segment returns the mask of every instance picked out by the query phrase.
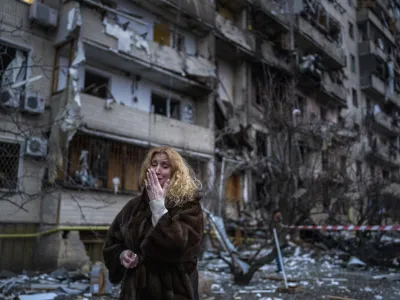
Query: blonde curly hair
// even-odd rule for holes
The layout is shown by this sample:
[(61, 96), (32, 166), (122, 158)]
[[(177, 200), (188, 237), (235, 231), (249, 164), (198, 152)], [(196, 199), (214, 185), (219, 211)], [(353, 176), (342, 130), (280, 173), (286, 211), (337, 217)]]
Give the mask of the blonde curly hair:
[(142, 188), (145, 186), (146, 172), (150, 168), (152, 160), (155, 154), (162, 153), (167, 154), (171, 167), (171, 175), (170, 182), (166, 197), (168, 206), (180, 206), (195, 199), (197, 193), (202, 187), (200, 180), (195, 175), (192, 168), (188, 164), (178, 152), (170, 147), (157, 147), (150, 150), (147, 154), (142, 164), (139, 181)]

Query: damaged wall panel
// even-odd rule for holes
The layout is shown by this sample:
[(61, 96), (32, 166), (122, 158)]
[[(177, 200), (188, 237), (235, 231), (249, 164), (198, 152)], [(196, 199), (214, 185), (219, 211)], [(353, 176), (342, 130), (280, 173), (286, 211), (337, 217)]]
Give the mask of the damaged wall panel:
[[(170, 47), (161, 45), (153, 41), (147, 40), (129, 28), (125, 31), (120, 25), (107, 18), (101, 21), (101, 15), (88, 8), (82, 7), (83, 25), (83, 37), (85, 41), (91, 41), (95, 44), (103, 45), (111, 51), (115, 51), (124, 53), (139, 61), (149, 65), (155, 65), (183, 76), (189, 75), (198, 76), (207, 76), (215, 77), (210, 62), (203, 59), (191, 56), (187, 58), (176, 50)], [(199, 69), (191, 66), (202, 66), (201, 72), (197, 71)], [(203, 71), (208, 69), (208, 72)]]
[[(60, 213), (59, 225), (77, 225), (81, 224), (94, 225), (110, 225), (117, 214), (129, 200), (132, 196), (128, 195), (122, 196), (108, 195), (104, 197), (99, 197), (97, 192), (86, 192), (84, 197), (81, 192), (67, 191), (69, 192), (61, 192)], [(78, 206), (78, 202), (81, 207)]]

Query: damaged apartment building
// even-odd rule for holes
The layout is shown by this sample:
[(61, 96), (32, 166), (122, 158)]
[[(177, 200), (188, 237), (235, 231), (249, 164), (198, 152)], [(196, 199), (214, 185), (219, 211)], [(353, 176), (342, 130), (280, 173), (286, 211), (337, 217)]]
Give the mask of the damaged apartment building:
[[(148, 148), (159, 145), (169, 145), (181, 152), (203, 183), (203, 188), (208, 194), (206, 204), (227, 217), (238, 220), (246, 206), (263, 200), (268, 211), (278, 204), (269, 192), (281, 188), (271, 183), (273, 177), (283, 177), (279, 173), (286, 158), (279, 158), (273, 132), (278, 126), (270, 122), (280, 117), (267, 109), (269, 101), (286, 101), (290, 110), (290, 121), (309, 132), (316, 132), (317, 138), (295, 133), (294, 147), (299, 168), (299, 179), (288, 200), (301, 199), (310, 193), (309, 180), (324, 177), (324, 170), (334, 165), (356, 174), (370, 173), (389, 182), (386, 192), (395, 196), (397, 189), (395, 181), (399, 164), (399, 144), (396, 109), (400, 109), (396, 40), (397, 10), (395, 1), (357, 1), (191, 0), (7, 0), (0, 3), (1, 114), (0, 147), (0, 269), (18, 270), (39, 268), (48, 269), (58, 266), (78, 267), (90, 260), (102, 260), (102, 244), (106, 230), (117, 213), (133, 195), (139, 193), (139, 169)], [(277, 82), (288, 82), (289, 97), (271, 97), (266, 88), (273, 85), (271, 73)], [(349, 141), (356, 144), (357, 155), (353, 158), (344, 150)], [(322, 205), (321, 218), (332, 207)], [(311, 162), (317, 167), (309, 168), (306, 162)], [(338, 156), (334, 161), (329, 151)], [(284, 94), (285, 88), (275, 94)]]

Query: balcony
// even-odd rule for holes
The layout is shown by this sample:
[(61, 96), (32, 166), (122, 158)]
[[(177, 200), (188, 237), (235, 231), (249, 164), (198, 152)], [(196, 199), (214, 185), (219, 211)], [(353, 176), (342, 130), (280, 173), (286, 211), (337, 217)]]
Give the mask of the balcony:
[(374, 74), (369, 74), (371, 75), (360, 78), (360, 85), (363, 92), (372, 99), (380, 102), (384, 100), (386, 92), (386, 85), (383, 80), (376, 75)]
[[(115, 136), (119, 136), (144, 143), (150, 142), (155, 144), (168, 145), (178, 148), (210, 154), (214, 152), (214, 135), (212, 129), (186, 123), (181, 121), (150, 113), (140, 110), (121, 105), (117, 103), (113, 105), (112, 109), (105, 109), (105, 100), (87, 94), (81, 93), (81, 113), (83, 117), (82, 123), (83, 127), (94, 132), (101, 132)], [(56, 94), (52, 100), (52, 110), (62, 109), (62, 94)], [(55, 111), (54, 115), (58, 114)]]
[(254, 3), (257, 8), (258, 8), (272, 19), (275, 23), (281, 27), (286, 30), (289, 30), (289, 21), (288, 14), (286, 14), (284, 5), (280, 4), (277, 3), (280, 1), (272, 0), (255, 0)]
[(297, 35), (297, 41), (302, 49), (307, 49), (308, 52), (314, 52), (320, 54), (324, 65), (329, 68), (337, 69), (341, 68), (345, 66), (345, 55), (344, 51), (335, 41), (324, 34), (302, 17), (298, 18), (299, 31)]
[(368, 142), (364, 144), (365, 150), (365, 159), (372, 161), (376, 163), (380, 164), (385, 167), (390, 168), (398, 167), (400, 164), (400, 156), (398, 150), (391, 147), (388, 141), (385, 145), (379, 138), (375, 137)]
[(321, 78), (317, 75), (313, 76), (312, 74), (308, 73), (304, 73), (300, 78), (299, 83), (299, 87), (300, 87), (310, 94), (311, 93), (316, 100), (332, 106), (344, 108), (347, 108), (346, 90), (344, 86), (340, 84), (333, 81), (327, 73), (323, 73)]
[(173, 12), (181, 11), (188, 16), (187, 21), (194, 24), (189, 24), (189, 26), (205, 27), (207, 29), (211, 29), (215, 27), (215, 5), (213, 1), (193, 0), (148, 0), (148, 2), (162, 9), (164, 8)]
[[(374, 100), (380, 103), (386, 103), (385, 99), (387, 87), (387, 85), (381, 78), (376, 75), (372, 73), (368, 76), (363, 77), (360, 79), (360, 83), (362, 91), (369, 97)], [(400, 97), (399, 92), (395, 89), (393, 96), (389, 97), (388, 101), (400, 108)]]
[(400, 127), (395, 125), (394, 120), (392, 117), (383, 112), (380, 112), (372, 114), (367, 114), (365, 117), (365, 122), (374, 129), (379, 132), (390, 136), (395, 136), (399, 134), (400, 134)]
[[(226, 19), (221, 15), (217, 13), (216, 16), (216, 23), (217, 37), (219, 37), (234, 44), (242, 50), (242, 51), (252, 55), (255, 53), (256, 44), (254, 35), (250, 32), (246, 30), (241, 29), (234, 24), (231, 20)], [(228, 55), (231, 53), (237, 52), (236, 49), (229, 49), (227, 45), (222, 45), (225, 44), (221, 41), (217, 41), (217, 48), (224, 55)]]
[(358, 45), (358, 50), (359, 56), (375, 56), (379, 58), (384, 61), (388, 61), (388, 57), (386, 53), (381, 49), (372, 41), (363, 41), (365, 42), (360, 42)]
[(385, 26), (379, 19), (371, 10), (367, 8), (363, 8), (357, 12), (357, 23), (361, 23), (370, 22), (390, 41), (394, 46), (395, 43), (395, 39), (391, 31), (387, 28)]
[(161, 45), (153, 41), (146, 40), (131, 30), (130, 29), (124, 30), (121, 26), (106, 18), (102, 21), (101, 14), (87, 7), (81, 7), (82, 23), (82, 38), (84, 45), (85, 54), (88, 59), (101, 62), (105, 65), (125, 71), (129, 73), (135, 72), (141, 74), (142, 77), (162, 85), (169, 85), (172, 77), (174, 80), (174, 88), (194, 96), (209, 94), (210, 89), (205, 82), (216, 77), (215, 66), (212, 62), (201, 57), (193, 56), (189, 56), (170, 47)]
[(261, 40), (259, 41), (261, 45), (259, 51), (260, 58), (267, 64), (285, 71), (290, 73), (292, 70), (291, 64), (290, 64), (288, 56), (284, 54), (285, 55), (279, 56), (279, 54), (273, 48), (273, 47), (270, 43), (266, 41), (261, 38), (258, 38)]

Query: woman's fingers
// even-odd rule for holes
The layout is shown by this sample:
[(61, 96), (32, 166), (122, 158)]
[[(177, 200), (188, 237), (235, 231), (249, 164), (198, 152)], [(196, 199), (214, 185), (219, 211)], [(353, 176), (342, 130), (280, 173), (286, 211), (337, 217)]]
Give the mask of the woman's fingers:
[(159, 181), (156, 174), (154, 170), (150, 169), (151, 175), (153, 179), (154, 186), (158, 187), (159, 186), (161, 187), (159, 183)]

